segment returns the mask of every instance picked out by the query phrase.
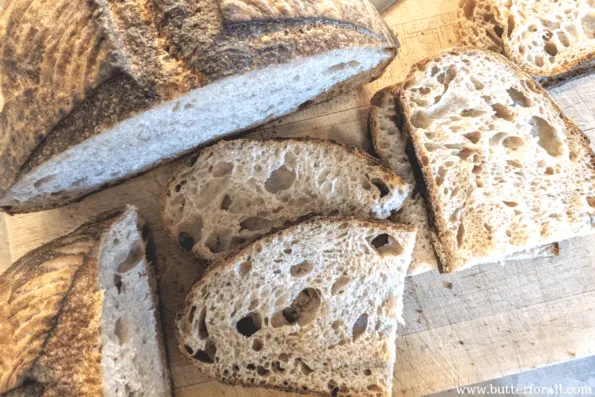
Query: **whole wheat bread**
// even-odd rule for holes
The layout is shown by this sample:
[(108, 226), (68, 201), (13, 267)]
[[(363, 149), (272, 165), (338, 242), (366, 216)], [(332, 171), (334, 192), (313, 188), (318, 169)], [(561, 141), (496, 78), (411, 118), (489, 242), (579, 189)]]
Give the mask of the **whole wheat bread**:
[(418, 185), (425, 195), (431, 224), (437, 236), (434, 246), (443, 270), (453, 271), (481, 263), (497, 261), (517, 252), (561, 240), (593, 233), (595, 206), (595, 175), (594, 156), (588, 140), (576, 124), (567, 118), (549, 95), (525, 73), (503, 56), (483, 50), (465, 48), (447, 50), (414, 65), (404, 83), (398, 102), (403, 114), (404, 131), (410, 142), (410, 157), (419, 169), (422, 185)]
[(13, 213), (34, 211), (64, 205), (108, 185), (116, 183), (222, 136), (250, 128), (349, 90), (376, 78), (395, 55), (398, 44), (388, 27), (368, 0), (323, 1), (237, 0), (196, 1), (168, 0), (143, 1), (15, 0), (7, 4), (0, 16), (0, 110), (0, 210)]
[(180, 348), (204, 373), (223, 382), (238, 385), (267, 387), (290, 391), (337, 396), (391, 397), (397, 323), (401, 316), (403, 285), (415, 238), (413, 229), (386, 221), (370, 221), (336, 218), (319, 218), (292, 226), (258, 240), (230, 259), (209, 268), (204, 276), (192, 289), (177, 320)]
[(122, 210), (105, 213), (66, 236), (57, 239), (25, 255), (0, 276), (0, 394), (15, 396), (147, 396), (162, 397), (171, 395), (171, 386), (161, 332), (153, 266), (146, 260), (145, 250), (149, 233), (133, 206)]
[[(396, 222), (412, 225), (417, 229), (416, 240), (411, 263), (408, 270), (408, 275), (411, 276), (425, 272), (438, 269), (438, 264), (432, 241), (436, 238), (428, 224), (427, 209), (422, 195), (417, 191), (414, 173), (406, 153), (406, 139), (399, 127), (403, 116), (396, 111), (395, 100), (400, 94), (401, 83), (381, 89), (372, 97), (369, 119), (369, 126), (372, 143), (375, 151), (382, 161), (389, 165), (399, 176), (411, 186), (412, 193), (405, 199), (401, 208), (392, 214), (390, 219)], [(512, 260), (531, 259), (540, 257), (557, 256), (559, 252), (558, 244), (554, 243), (513, 254), (505, 259)]]
[(315, 139), (294, 139), (261, 141), (243, 140), (221, 141), (201, 151), (199, 157), (191, 166), (185, 167), (169, 183), (162, 201), (162, 222), (182, 248), (209, 262), (216, 261), (235, 252), (261, 236), (305, 216), (312, 215), (337, 215), (384, 219), (401, 206), (409, 191), (408, 186), (388, 168), (361, 151), (336, 143)]
[(551, 0), (537, 1), (515, 0), (461, 0), (459, 7), (459, 34), (462, 44), (476, 46), (505, 54), (510, 59), (535, 78), (543, 85), (549, 87), (574, 77), (590, 73), (595, 69), (595, 3), (589, 0)]

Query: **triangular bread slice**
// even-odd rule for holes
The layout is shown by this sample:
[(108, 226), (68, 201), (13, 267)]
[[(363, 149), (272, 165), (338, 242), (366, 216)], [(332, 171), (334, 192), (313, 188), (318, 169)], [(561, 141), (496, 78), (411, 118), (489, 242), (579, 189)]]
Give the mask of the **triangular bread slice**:
[(435, 248), (444, 271), (453, 271), (481, 263), (498, 261), (516, 252), (574, 237), (593, 233), (595, 208), (595, 175), (594, 156), (588, 140), (576, 124), (567, 118), (549, 95), (525, 73), (501, 55), (480, 49), (459, 48), (447, 50), (413, 65), (397, 100), (403, 114), (403, 128), (412, 146), (409, 158), (416, 162), (423, 184), (418, 184), (425, 196), (431, 224), (437, 235)]
[(28, 253), (12, 265), (0, 277), (0, 394), (14, 396), (133, 396), (160, 397), (171, 396), (171, 385), (162, 336), (154, 270), (145, 253), (150, 233), (134, 207), (129, 206), (125, 209), (107, 212), (70, 233)]
[(551, 0), (537, 1), (515, 0), (461, 0), (459, 7), (458, 32), (461, 44), (475, 46), (504, 54), (543, 85), (549, 87), (572, 78), (593, 72), (595, 66), (595, 2), (584, 0)]
[(318, 218), (293, 225), (277, 233), (261, 238), (230, 259), (210, 267), (204, 276), (192, 289), (177, 320), (178, 336), (182, 351), (205, 373), (218, 380), (229, 384), (264, 387), (334, 396), (359, 396), (382, 397), (391, 395), (396, 348), (395, 344), (397, 321), (401, 317), (403, 285), (415, 238), (414, 228), (385, 221), (369, 221), (350, 218)]
[[(402, 117), (397, 111), (395, 105), (395, 97), (399, 95), (401, 84), (399, 83), (381, 90), (372, 97), (369, 121), (369, 129), (374, 150), (381, 160), (392, 168), (404, 181), (410, 185), (412, 192), (405, 200), (401, 208), (392, 214), (390, 219), (396, 222), (412, 225), (417, 229), (416, 240), (411, 264), (407, 275), (411, 276), (438, 269), (438, 262), (434, 251), (433, 244), (435, 237), (428, 224), (427, 210), (423, 197), (417, 190), (414, 173), (406, 153), (406, 139), (399, 127)], [(540, 257), (557, 256), (559, 252), (559, 245), (555, 243), (526, 250), (511, 255), (507, 260), (514, 260), (531, 259)]]
[(243, 140), (223, 141), (203, 150), (194, 164), (183, 168), (169, 183), (162, 201), (163, 224), (182, 248), (209, 262), (213, 262), (232, 254), (264, 234), (302, 217), (314, 214), (351, 216), (384, 219), (401, 206), (409, 191), (408, 187), (392, 170), (365, 153), (337, 143), (316, 139), (292, 139), (261, 141)]

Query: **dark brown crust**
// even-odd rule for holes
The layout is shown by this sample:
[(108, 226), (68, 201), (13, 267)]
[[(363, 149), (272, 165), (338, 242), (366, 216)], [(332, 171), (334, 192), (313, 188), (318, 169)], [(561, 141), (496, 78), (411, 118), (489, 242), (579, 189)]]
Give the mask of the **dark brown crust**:
[[(291, 138), (278, 137), (262, 141), (263, 143), (272, 142), (295, 142), (316, 143), (320, 145), (343, 147), (349, 154), (357, 156), (367, 161), (376, 166), (383, 168), (387, 177), (395, 179), (395, 185), (398, 179), (401, 185), (409, 190), (408, 186), (399, 176), (395, 174), (393, 170), (380, 160), (363, 151), (352, 146), (331, 140), (326, 140), (318, 138), (299, 137)], [(173, 185), (177, 183), (178, 175), (185, 169), (186, 165), (182, 165), (176, 173), (176, 175), (170, 179), (161, 195), (160, 204), (160, 212), (162, 223), (167, 233), (175, 242), (179, 247), (179, 240), (166, 220), (165, 213), (165, 203), (167, 199), (167, 195)], [(197, 259), (209, 266), (211, 261), (199, 255), (194, 254)], [(294, 223), (309, 217), (321, 215), (322, 214), (310, 214), (302, 217), (297, 220), (291, 221), (286, 226)], [(235, 255), (239, 251), (235, 251), (229, 253), (223, 261)], [(192, 163), (202, 154), (199, 152), (197, 157), (194, 157)], [(254, 141), (246, 139), (239, 139), (236, 141)], [(275, 229), (267, 234), (279, 231)], [(187, 252), (180, 247), (183, 252)]]
[[(386, 231), (415, 232), (415, 228), (408, 225), (398, 224), (388, 220), (365, 220), (352, 217), (319, 217), (311, 216), (297, 221), (282, 229), (270, 232), (242, 249), (242, 250), (223, 261), (218, 262), (207, 268), (201, 279), (196, 282), (188, 294), (182, 307), (178, 312), (176, 318), (176, 324), (180, 323), (181, 319), (185, 316), (192, 305), (191, 300), (197, 291), (204, 285), (209, 283), (211, 277), (216, 277), (213, 274), (216, 270), (233, 266), (236, 262), (236, 258), (240, 257), (251, 250), (253, 245), (260, 244), (265, 246), (275, 239), (276, 237), (286, 233), (292, 233), (294, 228), (310, 223), (339, 223), (350, 222), (358, 225), (362, 227), (379, 228), (385, 229)], [(329, 396), (331, 392), (326, 392), (284, 388), (280, 386), (248, 384), (244, 382), (224, 382), (219, 379), (214, 379), (220, 382), (232, 385), (239, 385), (246, 387), (263, 388), (294, 392), (302, 394), (313, 394), (323, 396)], [(186, 350), (183, 342), (180, 337), (181, 330), (176, 326), (179, 347), (183, 355), (187, 357), (201, 370), (201, 368)], [(356, 395), (350, 394), (350, 396), (358, 397)]]
[[(69, 305), (85, 306), (95, 304), (93, 296), (98, 290), (97, 278), (90, 277), (97, 269), (96, 253), (101, 236), (118, 218), (122, 213), (121, 209), (103, 214), (72, 232), (28, 253), (12, 265), (0, 278), (0, 298), (9, 317), (2, 320), (13, 327), (0, 329), (0, 340), (11, 344), (3, 353), (7, 360), (12, 352), (27, 359), (24, 366), (4, 368), (0, 373), (0, 392), (8, 391), (20, 386), (25, 380), (42, 378), (41, 383), (53, 384), (55, 375), (50, 368), (76, 364), (77, 360), (69, 351), (80, 351), (71, 347), (90, 346), (96, 342), (100, 332), (85, 324), (77, 323), (76, 317), (69, 319), (67, 324), (62, 324), (64, 315), (69, 316), (63, 309)], [(21, 320), (31, 321), (34, 317), (40, 319), (28, 324), (27, 335), (38, 335), (36, 340), (43, 343), (33, 344), (33, 340), (22, 350), (19, 345), (20, 337), (12, 330), (18, 330), (19, 320), (23, 315), (27, 315)], [(58, 328), (66, 332), (70, 329), (77, 331), (82, 328), (89, 328), (89, 340), (83, 337), (54, 341), (61, 337), (52, 338)], [(89, 376), (98, 377), (101, 371), (91, 360), (88, 364)], [(52, 289), (41, 289), (46, 295), (35, 294), (30, 296), (27, 292), (48, 284), (53, 284)], [(82, 282), (86, 284), (82, 295), (76, 295), (70, 292), (77, 289), (76, 285)], [(55, 346), (51, 352), (46, 351), (47, 344), (66, 343), (66, 346)], [(45, 310), (39, 313), (36, 309), (43, 302)], [(56, 295), (60, 297), (51, 307), (46, 303), (55, 300)], [(26, 305), (19, 301), (26, 297)], [(54, 265), (44, 266), (48, 262)]]
[[(395, 57), (398, 45), (391, 32), (376, 12), (364, 7), (365, 15), (344, 13), (340, 20), (328, 19), (323, 12), (315, 17), (290, 15), (283, 19), (270, 19), (228, 23), (222, 15), (217, 0), (188, 1), (184, 0), (158, 0), (150, 7), (151, 2), (140, 1), (111, 3), (107, 6), (97, 6), (94, 0), (87, 3), (75, 12), (82, 27), (97, 30), (93, 35), (102, 45), (98, 61), (83, 55), (71, 61), (74, 66), (106, 62), (96, 75), (88, 75), (88, 80), (76, 92), (38, 85), (35, 69), (38, 59), (30, 60), (33, 79), (10, 86), (11, 81), (19, 81), (30, 72), (22, 68), (23, 63), (13, 62), (8, 49), (39, 45), (42, 52), (66, 56), (71, 48), (55, 53), (51, 46), (34, 40), (9, 46), (8, 37), (0, 36), (0, 48), (4, 48), (4, 58), (0, 63), (0, 70), (11, 70), (15, 76), (1, 81), (1, 90), (6, 102), (0, 113), (0, 145), (0, 195), (6, 192), (20, 177), (60, 153), (126, 119), (167, 100), (181, 96), (190, 89), (203, 86), (220, 78), (341, 48), (363, 46), (384, 49)], [(29, 12), (47, 37), (52, 38), (57, 29), (44, 6)], [(39, 206), (8, 208), (8, 212), (28, 212), (64, 205), (90, 192), (78, 193), (62, 202)], [(18, 13), (12, 9), (29, 0), (12, 0), (4, 16), (18, 30)], [(124, 80), (132, 88), (120, 89), (118, 84), (102, 84)], [(12, 97), (29, 98), (29, 92), (33, 102), (15, 102)], [(63, 73), (50, 62), (48, 73)], [(157, 30), (165, 34), (165, 43), (157, 39)], [(29, 27), (27, 31), (17, 37), (24, 37), (33, 32)], [(49, 99), (39, 93), (51, 92)], [(89, 14), (99, 15), (98, 19), (90, 19)], [(140, 173), (158, 165), (153, 163)], [(45, 109), (43, 114), (36, 116), (39, 109)], [(64, 104), (53, 97), (69, 101)], [(379, 75), (379, 70), (372, 73), (374, 78)], [(269, 120), (262, 120), (248, 129)], [(129, 31), (140, 32), (136, 37)], [(49, 100), (56, 109), (47, 105)]]
[[(411, 110), (404, 103), (404, 92), (402, 91), (397, 101), (404, 115), (404, 131), (411, 143), (408, 153), (415, 172), (420, 173), (421, 177), (416, 177), (420, 191), (426, 200), (428, 212), (428, 220), (435, 234), (434, 247), (439, 261), (439, 271), (444, 272), (454, 272), (459, 266), (456, 260), (456, 253), (451, 250), (449, 244), (443, 241), (440, 231), (444, 231), (448, 229), (443, 222), (442, 210), (436, 192), (432, 189), (433, 181), (429, 181), (424, 177), (430, 173), (423, 165), (421, 159), (423, 155), (421, 146), (410, 133), (412, 126), (409, 116)], [(413, 77), (417, 70), (424, 67), (438, 57), (445, 55), (477, 54), (489, 58), (507, 68), (512, 68), (516, 73), (518, 77), (532, 83), (535, 91), (548, 98), (554, 109), (560, 115), (566, 126), (568, 135), (574, 137), (574, 143), (584, 147), (590, 156), (590, 164), (595, 174), (595, 155), (590, 147), (588, 138), (572, 120), (565, 116), (560, 107), (543, 87), (533, 81), (532, 77), (502, 55), (485, 50), (467, 47), (446, 49), (432, 57), (424, 59), (413, 65), (405, 81)]]

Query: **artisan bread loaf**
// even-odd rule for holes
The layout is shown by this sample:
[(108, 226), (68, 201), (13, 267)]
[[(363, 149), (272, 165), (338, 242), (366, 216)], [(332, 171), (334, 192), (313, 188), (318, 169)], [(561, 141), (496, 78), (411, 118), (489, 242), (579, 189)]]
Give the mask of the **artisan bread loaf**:
[(409, 191), (408, 186), (388, 168), (364, 153), (341, 144), (315, 139), (296, 139), (257, 141), (244, 139), (220, 142), (201, 151), (199, 157), (191, 166), (185, 167), (169, 183), (162, 201), (162, 217), (164, 226), (185, 251), (189, 251), (208, 262), (216, 261), (237, 251), (259, 237), (307, 215), (337, 215), (384, 219), (401, 206)]
[(0, 276), (0, 394), (30, 396), (147, 396), (162, 397), (171, 395), (170, 381), (161, 332), (153, 266), (144, 255), (149, 233), (133, 206), (122, 210), (105, 213), (66, 236), (57, 239), (25, 255)]
[(205, 373), (223, 382), (237, 385), (269, 387), (290, 391), (337, 396), (391, 396), (397, 322), (401, 318), (403, 285), (415, 238), (413, 229), (386, 221), (369, 221), (341, 218), (320, 218), (295, 225), (256, 241), (235, 256), (208, 269), (205, 275), (192, 289), (177, 320), (178, 336), (182, 351)]
[(397, 42), (369, 0), (323, 1), (231, 0), (200, 1), (167, 0), (111, 2), (72, 0), (15, 0), (7, 4), (0, 17), (0, 89), (0, 208), (8, 213), (28, 212), (62, 205), (148, 169), (219, 137), (255, 126), (354, 88), (377, 77), (396, 54)]
[(461, 0), (459, 10), (459, 32), (462, 44), (475, 46), (503, 53), (525, 71), (533, 76), (544, 86), (550, 86), (573, 77), (592, 72), (595, 67), (595, 3), (588, 0), (551, 0), (537, 1), (515, 0)]
[(467, 48), (447, 50), (414, 65), (403, 85), (398, 103), (402, 110), (404, 131), (410, 142), (411, 158), (419, 169), (418, 186), (426, 197), (430, 222), (436, 234), (435, 248), (443, 271), (453, 271), (480, 263), (497, 261), (517, 252), (561, 240), (593, 233), (595, 206), (595, 172), (594, 157), (587, 138), (573, 122), (567, 118), (549, 95), (525, 73), (502, 56), (488, 51)]
[[(412, 193), (407, 197), (398, 211), (392, 213), (390, 219), (398, 223), (410, 224), (417, 229), (416, 240), (412, 260), (408, 270), (408, 275), (411, 276), (425, 272), (438, 269), (438, 264), (432, 243), (435, 237), (428, 224), (426, 205), (422, 196), (417, 189), (414, 173), (406, 153), (406, 139), (399, 127), (403, 117), (396, 111), (395, 100), (400, 94), (401, 83), (385, 88), (375, 94), (372, 99), (369, 120), (370, 133), (374, 149), (382, 161), (388, 165), (405, 181), (411, 186)], [(510, 255), (506, 260), (517, 260), (551, 256), (557, 256), (559, 252), (559, 245), (555, 243), (526, 250)]]

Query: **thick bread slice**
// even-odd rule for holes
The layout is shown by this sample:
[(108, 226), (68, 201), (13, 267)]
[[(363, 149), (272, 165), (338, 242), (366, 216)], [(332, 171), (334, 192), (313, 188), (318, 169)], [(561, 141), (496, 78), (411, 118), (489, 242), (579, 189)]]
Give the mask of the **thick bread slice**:
[(384, 219), (401, 206), (410, 188), (389, 169), (361, 151), (336, 143), (315, 139), (288, 139), (263, 141), (243, 140), (223, 141), (202, 151), (194, 164), (183, 168), (169, 184), (162, 199), (162, 217), (165, 227), (185, 251), (190, 251), (208, 262), (216, 261), (237, 251), (261, 236), (288, 223), (311, 214), (352, 216)]
[[(396, 222), (412, 225), (417, 229), (416, 240), (412, 261), (407, 274), (411, 276), (425, 272), (438, 269), (437, 259), (433, 247), (433, 241), (435, 237), (428, 224), (427, 209), (422, 195), (418, 193), (414, 174), (406, 152), (406, 139), (399, 127), (402, 121), (402, 115), (397, 113), (395, 105), (395, 99), (400, 93), (401, 83), (385, 88), (376, 93), (372, 99), (369, 120), (369, 126), (373, 147), (380, 159), (388, 165), (411, 186), (412, 192), (405, 200), (400, 210), (392, 214), (390, 219)], [(540, 257), (557, 256), (559, 252), (559, 245), (555, 243), (534, 248), (513, 254), (505, 259), (512, 260), (531, 259)]]
[(253, 127), (359, 86), (377, 77), (396, 54), (398, 43), (372, 4), (365, 0), (332, 1), (276, 0), (155, 0), (151, 1), (13, 0), (7, 4), (0, 16), (0, 108), (0, 208), (8, 212), (26, 212), (60, 206), (174, 158), (216, 138)]
[(320, 218), (300, 223), (258, 240), (234, 257), (209, 268), (204, 277), (193, 287), (177, 320), (180, 348), (205, 373), (225, 383), (276, 388), (284, 390), (335, 396), (391, 396), (397, 320), (401, 318), (403, 286), (415, 239), (414, 229), (386, 221), (370, 221), (340, 218)]
[(435, 248), (444, 271), (453, 271), (481, 263), (496, 261), (519, 251), (574, 237), (593, 233), (595, 206), (595, 173), (594, 156), (588, 140), (576, 124), (567, 118), (549, 95), (525, 73), (502, 56), (488, 51), (466, 48), (448, 50), (415, 64), (403, 85), (398, 102), (404, 116), (404, 130), (412, 144), (410, 159), (414, 159), (420, 168), (420, 177), (429, 211), (430, 221), (437, 234)]
[[(509, 58), (543, 85), (549, 87), (572, 78), (592, 72), (595, 68), (595, 2), (588, 0), (551, 0), (537, 1), (515, 0), (461, 0), (459, 7), (459, 33), (462, 44), (476, 46), (505, 54)], [(492, 47), (490, 41), (495, 42)]]
[(504, 32), (504, 28), (500, 13), (506, 9), (498, 7), (494, 2), (504, 0), (459, 0), (457, 32), (461, 45), (476, 47), (502, 54), (504, 53), (502, 37)]
[(66, 236), (57, 239), (25, 255), (10, 267), (0, 278), (0, 394), (31, 396), (106, 396), (123, 397), (138, 395), (159, 397), (171, 395), (171, 385), (161, 331), (153, 267), (145, 257), (146, 240), (150, 235), (133, 206), (122, 210), (105, 213)]

